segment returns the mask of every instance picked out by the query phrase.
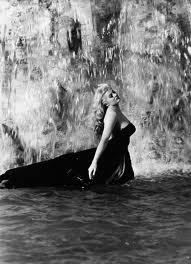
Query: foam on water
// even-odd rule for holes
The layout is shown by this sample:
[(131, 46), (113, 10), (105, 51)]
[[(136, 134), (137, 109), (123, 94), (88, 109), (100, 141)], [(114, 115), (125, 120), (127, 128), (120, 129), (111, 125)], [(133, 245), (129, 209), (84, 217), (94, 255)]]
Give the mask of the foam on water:
[(154, 160), (153, 161), (149, 160), (150, 161), (145, 161), (134, 166), (135, 177), (152, 178), (157, 177), (160, 175), (170, 172), (179, 172), (185, 174), (190, 173), (191, 171), (191, 165), (189, 164), (185, 164), (184, 162), (176, 163), (164, 163)]

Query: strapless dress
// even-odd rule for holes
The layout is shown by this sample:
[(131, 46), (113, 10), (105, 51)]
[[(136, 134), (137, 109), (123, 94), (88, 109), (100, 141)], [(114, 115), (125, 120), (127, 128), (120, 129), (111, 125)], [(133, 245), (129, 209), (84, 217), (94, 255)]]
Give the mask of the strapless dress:
[(92, 180), (89, 179), (88, 173), (88, 169), (93, 159), (96, 149), (97, 148), (93, 148), (73, 153), (65, 154), (50, 160), (45, 161), (11, 169), (0, 175), (0, 188), (29, 188), (46, 186), (49, 187), (58, 187), (83, 188), (101, 184), (123, 184), (133, 179), (134, 178), (134, 174), (128, 149), (128, 147), (130, 140), (130, 136), (136, 131), (135, 126), (130, 122), (126, 127), (118, 131), (112, 139), (110, 139), (106, 148), (99, 159), (98, 166), (96, 173)]

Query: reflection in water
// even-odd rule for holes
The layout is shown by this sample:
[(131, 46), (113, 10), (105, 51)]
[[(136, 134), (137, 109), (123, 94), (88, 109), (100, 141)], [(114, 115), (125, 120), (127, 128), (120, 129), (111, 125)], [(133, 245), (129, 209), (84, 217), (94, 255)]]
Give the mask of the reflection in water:
[(176, 172), (169, 173), (148, 179), (142, 177), (138, 178), (128, 186), (121, 187), (99, 188), (89, 191), (69, 191), (62, 189), (8, 190), (2, 190), (0, 194), (0, 204), (1, 214), (0, 219), (1, 233), (0, 246), (1, 250), (0, 263), (45, 263), (60, 263), (64, 261), (68, 263), (132, 263), (136, 264), (141, 263), (189, 263), (191, 242), (191, 231), (190, 192), (191, 184), (190, 175)]

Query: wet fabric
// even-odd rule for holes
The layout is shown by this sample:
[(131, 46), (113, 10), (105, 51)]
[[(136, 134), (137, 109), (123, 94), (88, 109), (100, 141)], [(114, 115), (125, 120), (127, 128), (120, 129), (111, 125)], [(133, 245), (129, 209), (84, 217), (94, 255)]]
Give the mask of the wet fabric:
[(122, 184), (134, 178), (134, 174), (128, 149), (128, 147), (130, 140), (130, 136), (135, 132), (135, 128), (133, 124), (129, 122), (129, 125), (122, 129), (118, 131), (115, 135), (109, 142), (104, 152), (100, 158), (98, 163), (98, 167), (97, 172), (93, 180), (94, 183), (99, 184)]
[(128, 147), (130, 141), (130, 137), (135, 131), (135, 126), (130, 122), (126, 127), (118, 131), (115, 135), (109, 142), (105, 150), (99, 160), (96, 174), (90, 182), (88, 175), (88, 169), (93, 159), (96, 149), (94, 148), (74, 153), (65, 154), (54, 159), (16, 168), (9, 170), (0, 176), (0, 188), (7, 188), (32, 187), (48, 186), (63, 187), (61, 186), (76, 187), (86, 187), (98, 184), (123, 184), (134, 178), (134, 174), (131, 163)]

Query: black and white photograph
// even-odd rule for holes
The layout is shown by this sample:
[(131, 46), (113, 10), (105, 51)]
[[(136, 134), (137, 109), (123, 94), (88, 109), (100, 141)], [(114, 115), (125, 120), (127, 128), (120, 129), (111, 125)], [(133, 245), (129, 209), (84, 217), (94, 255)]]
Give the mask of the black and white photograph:
[(191, 264), (191, 0), (0, 0), (0, 264)]

